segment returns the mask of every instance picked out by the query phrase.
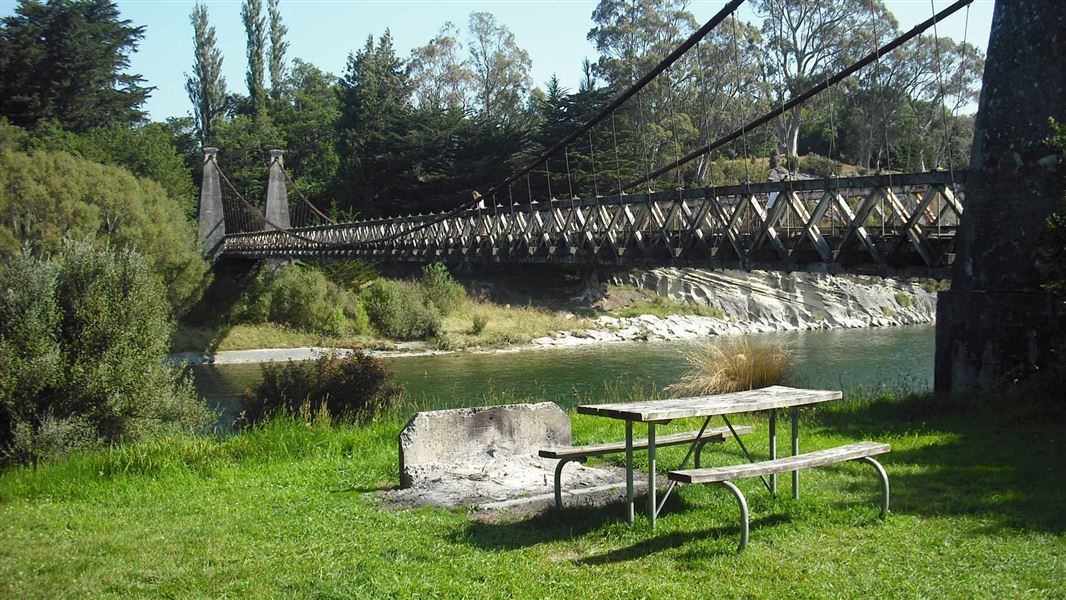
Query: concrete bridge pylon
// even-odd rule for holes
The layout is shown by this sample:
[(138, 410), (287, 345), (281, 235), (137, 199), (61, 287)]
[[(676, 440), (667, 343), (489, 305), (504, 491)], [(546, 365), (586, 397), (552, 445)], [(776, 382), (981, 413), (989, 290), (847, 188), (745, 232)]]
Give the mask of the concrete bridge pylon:
[(286, 175), (283, 168), (283, 150), (271, 150), (265, 208), (265, 214), (268, 229), (289, 229), (291, 226), (287, 195)]
[(1014, 373), (1040, 369), (1050, 364), (1063, 333), (1063, 303), (1043, 290), (1038, 268), (1041, 237), (1048, 214), (1063, 207), (1064, 181), (1062, 161), (1045, 142), (1052, 133), (1048, 120), (1066, 121), (1066, 11), (1062, 0), (998, 0), (995, 5), (967, 183), (966, 209), (961, 220), (952, 275), (952, 289), (938, 296), (935, 386), (938, 391), (960, 394), (989, 391)]
[(222, 201), (219, 173), (217, 166), (217, 148), (205, 147), (203, 151), (204, 156), (201, 189), (198, 210), (198, 238), (203, 252), (211, 258), (215, 258), (222, 252), (226, 233), (224, 211)]

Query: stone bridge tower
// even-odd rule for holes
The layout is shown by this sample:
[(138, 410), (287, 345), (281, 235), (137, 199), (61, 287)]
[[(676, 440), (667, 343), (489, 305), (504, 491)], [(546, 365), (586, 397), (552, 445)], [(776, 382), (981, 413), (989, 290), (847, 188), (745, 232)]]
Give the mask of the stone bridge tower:
[(1042, 290), (1037, 270), (1039, 237), (1050, 212), (1064, 207), (1065, 165), (1045, 143), (1050, 134), (1049, 119), (1066, 122), (1066, 3), (1062, 0), (996, 0), (966, 190), (966, 208), (961, 221), (950, 291), (940, 294), (937, 310), (935, 387), (939, 391), (963, 393), (988, 390), (1016, 370), (1044, 366), (1051, 360), (1050, 350), (1062, 331), (1063, 305)]

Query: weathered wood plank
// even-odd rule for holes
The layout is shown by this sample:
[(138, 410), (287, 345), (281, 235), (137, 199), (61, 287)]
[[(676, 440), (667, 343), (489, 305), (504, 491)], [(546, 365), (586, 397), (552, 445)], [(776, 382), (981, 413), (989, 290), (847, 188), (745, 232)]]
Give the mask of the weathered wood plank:
[(672, 471), (668, 473), (669, 479), (682, 483), (712, 483), (742, 479), (827, 465), (887, 453), (892, 449), (889, 444), (865, 441), (834, 448), (754, 463), (733, 466)]
[[(539, 456), (544, 458), (557, 459), (587, 456), (598, 456), (626, 451), (625, 441), (568, 447), (544, 449), (539, 451)], [(687, 432), (660, 436), (656, 437), (656, 447), (687, 444), (695, 441), (698, 431)], [(706, 442), (721, 442), (732, 435), (727, 427), (707, 429), (700, 439)], [(645, 450), (648, 446), (648, 439), (633, 439), (633, 450)], [(735, 430), (738, 436), (752, 432), (753, 428), (749, 426), (735, 426)]]
[(587, 414), (640, 422), (661, 421), (691, 417), (701, 417), (751, 412), (812, 404), (841, 399), (841, 391), (800, 389), (781, 386), (772, 386), (761, 389), (717, 395), (627, 403), (618, 403), (577, 406), (577, 412)]

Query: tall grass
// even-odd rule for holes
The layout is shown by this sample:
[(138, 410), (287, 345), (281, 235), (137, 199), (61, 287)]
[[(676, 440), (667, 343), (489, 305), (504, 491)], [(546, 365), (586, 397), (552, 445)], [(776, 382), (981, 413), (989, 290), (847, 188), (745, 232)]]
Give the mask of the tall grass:
[(669, 392), (687, 395), (708, 395), (755, 389), (783, 383), (791, 371), (792, 361), (791, 351), (782, 344), (762, 341), (754, 342), (747, 336), (741, 336), (718, 343), (706, 345), (697, 351), (686, 354), (685, 358), (691, 369), (681, 377), (680, 381), (666, 388)]

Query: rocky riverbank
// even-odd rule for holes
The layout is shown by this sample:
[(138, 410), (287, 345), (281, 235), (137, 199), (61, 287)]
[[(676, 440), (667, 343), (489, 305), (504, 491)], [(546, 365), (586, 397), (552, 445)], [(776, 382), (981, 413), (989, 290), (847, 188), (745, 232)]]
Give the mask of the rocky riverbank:
[[(617, 342), (662, 341), (748, 333), (929, 324), (935, 320), (936, 281), (903, 281), (864, 276), (803, 273), (750, 272), (663, 268), (616, 273), (608, 280), (607, 293), (592, 308), (609, 313), (625, 307), (627, 295), (661, 296), (689, 309), (699, 306), (698, 314), (677, 314), (662, 316), (643, 314), (627, 317), (603, 315), (589, 319), (572, 318), (575, 326), (528, 342), (501, 347), (472, 347), (459, 350), (442, 350), (427, 342), (404, 342), (368, 352), (381, 357), (422, 356), (454, 352), (493, 353)], [(210, 354), (190, 352), (171, 355), (171, 361), (193, 364), (226, 364), (310, 359), (330, 349), (321, 346), (215, 352)]]
[(935, 282), (902, 281), (870, 276), (767, 272), (713, 271), (694, 269), (662, 268), (649, 270), (634, 270), (612, 276), (610, 284), (649, 291), (683, 305), (698, 305), (717, 316), (685, 315), (681, 314), (662, 317), (649, 314), (626, 318), (600, 316), (594, 320), (595, 328), (556, 333), (533, 341), (537, 346), (566, 346), (608, 342), (670, 340), (746, 333), (927, 324), (935, 320), (936, 298)]

